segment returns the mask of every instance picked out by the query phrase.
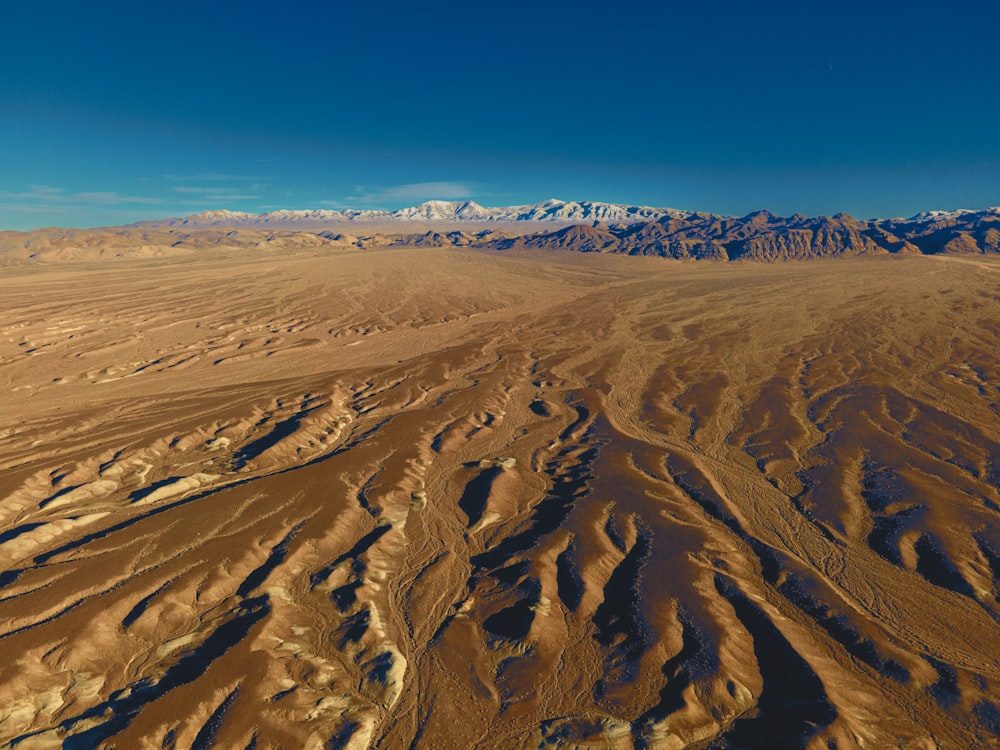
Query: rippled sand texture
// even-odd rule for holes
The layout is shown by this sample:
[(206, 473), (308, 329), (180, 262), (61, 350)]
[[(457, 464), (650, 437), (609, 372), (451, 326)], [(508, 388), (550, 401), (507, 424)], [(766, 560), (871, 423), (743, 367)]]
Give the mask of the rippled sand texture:
[(207, 253), (201, 257), (4, 270), (0, 379), (0, 742), (22, 748), (523, 748), (994, 747), (1000, 734), (1000, 262), (924, 257), (731, 266), (583, 255), (511, 256), (464, 250), (398, 249), (363, 252)]

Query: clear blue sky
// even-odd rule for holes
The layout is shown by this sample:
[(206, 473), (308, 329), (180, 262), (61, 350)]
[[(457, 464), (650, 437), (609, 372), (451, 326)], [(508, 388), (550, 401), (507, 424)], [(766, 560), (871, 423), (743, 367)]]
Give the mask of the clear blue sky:
[(738, 214), (761, 208), (784, 214), (849, 212), (860, 217), (910, 215), (920, 210), (1000, 205), (1000, 4), (993, 0), (937, 2), (832, 2), (538, 3), (515, 0), (499, 3), (194, 2), (14, 1), (3, 4), (0, 52), (0, 228), (103, 225), (222, 208), (259, 212), (276, 208), (368, 207), (397, 208), (427, 199), (473, 199), (488, 206), (527, 203), (553, 197), (643, 204)]

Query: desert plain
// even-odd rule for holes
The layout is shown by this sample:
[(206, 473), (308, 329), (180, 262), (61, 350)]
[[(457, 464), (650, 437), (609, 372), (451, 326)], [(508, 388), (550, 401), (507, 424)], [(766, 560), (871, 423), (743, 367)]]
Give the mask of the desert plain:
[(276, 249), (219, 247), (190, 255), (9, 264), (0, 273), (0, 745), (18, 748), (824, 748), (971, 748), (1000, 746), (1000, 257), (892, 256), (776, 263), (716, 263), (571, 253), (408, 247), (335, 249), (291, 246)]

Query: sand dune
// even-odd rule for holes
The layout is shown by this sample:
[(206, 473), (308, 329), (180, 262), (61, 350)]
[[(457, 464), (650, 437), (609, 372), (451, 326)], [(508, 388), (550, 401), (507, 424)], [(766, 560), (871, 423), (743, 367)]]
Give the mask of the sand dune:
[(277, 250), (235, 256), (222, 249), (184, 256), (5, 268), (0, 372), (0, 744), (20, 748), (408, 748), (968, 748), (1000, 745), (1000, 260), (899, 256), (767, 265), (698, 263), (603, 255), (507, 253), (428, 247), (329, 253), (288, 243)]

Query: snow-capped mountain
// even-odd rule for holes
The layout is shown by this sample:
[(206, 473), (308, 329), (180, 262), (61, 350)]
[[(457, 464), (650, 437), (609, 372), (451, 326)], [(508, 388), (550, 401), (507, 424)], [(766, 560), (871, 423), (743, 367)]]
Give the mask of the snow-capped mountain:
[(958, 209), (950, 211), (944, 210), (933, 210), (921, 212), (909, 218), (910, 222), (917, 222), (952, 221), (975, 214), (993, 214), (1000, 215), (1000, 207), (992, 207), (984, 210), (978, 209)]
[(211, 249), (302, 247), (337, 249), (404, 245), (416, 247), (473, 247), (492, 250), (572, 251), (698, 259), (768, 261), (877, 254), (970, 255), (1000, 255), (1000, 209), (927, 211), (908, 218), (858, 220), (847, 214), (810, 217), (797, 214), (785, 218), (763, 210), (738, 217), (613, 204), (551, 200), (531, 205), (488, 209), (473, 202), (431, 201), (400, 211), (284, 210), (261, 214), (227, 211), (208, 211), (185, 218), (87, 230), (53, 228), (25, 233), (0, 231), (0, 262), (6, 256), (27, 259), (90, 259), (124, 255), (151, 257)]
[(349, 223), (462, 222), (515, 222), (519, 221), (598, 222), (609, 224), (631, 224), (663, 218), (685, 218), (693, 213), (674, 209), (585, 201), (566, 201), (551, 199), (540, 203), (505, 207), (484, 207), (473, 201), (449, 201), (431, 200), (415, 206), (394, 211), (350, 209), (279, 210), (260, 214), (222, 210), (204, 211), (187, 217), (141, 222), (140, 226), (177, 227), (220, 226), (243, 227), (266, 226), (298, 227)]

